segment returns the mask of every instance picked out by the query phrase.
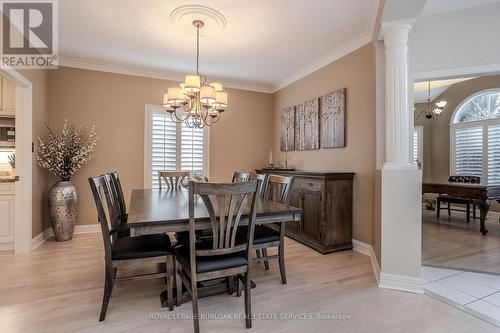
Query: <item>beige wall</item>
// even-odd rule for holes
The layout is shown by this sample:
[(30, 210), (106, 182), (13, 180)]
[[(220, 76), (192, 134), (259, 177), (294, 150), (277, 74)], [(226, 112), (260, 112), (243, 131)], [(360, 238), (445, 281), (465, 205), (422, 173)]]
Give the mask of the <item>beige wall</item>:
[[(48, 70), (20, 70), (18, 72), (32, 83), (33, 95), (32, 101), (33, 105), (32, 109), (33, 119), (32, 135), (34, 140), (45, 133), (45, 124), (48, 119)], [(48, 175), (46, 171), (38, 167), (33, 154), (32, 185), (32, 236), (35, 237), (49, 226), (48, 212), (47, 207), (48, 179)]]
[(353, 228), (353, 238), (372, 245), (373, 197), (374, 150), (375, 128), (375, 73), (372, 44), (369, 44), (292, 84), (274, 93), (274, 153), (284, 159), (284, 154), (280, 152), (279, 143), (279, 122), (280, 110), (285, 107), (292, 106), (310, 99), (340, 88), (347, 88), (347, 114), (346, 127), (347, 139), (345, 148), (312, 150), (308, 151), (294, 151), (288, 153), (288, 160), (292, 160), (297, 169), (319, 171), (321, 170), (355, 172), (354, 187)]
[[(115, 170), (119, 172), (122, 178), (126, 199), (129, 199), (131, 188), (143, 188), (144, 140), (144, 104), (161, 104), (163, 94), (166, 88), (178, 83), (163, 80), (93, 71), (65, 68), (60, 68), (49, 72), (49, 118), (51, 123), (59, 128), (65, 119), (76, 122), (78, 126), (96, 125), (96, 131), (100, 139), (94, 159), (74, 176), (73, 181), (80, 193), (80, 213), (77, 224), (96, 224), (96, 211), (87, 181), (88, 177)], [(230, 108), (224, 113), (221, 120), (210, 129), (210, 179), (214, 181), (224, 181), (230, 179), (234, 170), (249, 170), (266, 165), (272, 142), (272, 94), (229, 89)], [(52, 179), (51, 184), (56, 180)]]

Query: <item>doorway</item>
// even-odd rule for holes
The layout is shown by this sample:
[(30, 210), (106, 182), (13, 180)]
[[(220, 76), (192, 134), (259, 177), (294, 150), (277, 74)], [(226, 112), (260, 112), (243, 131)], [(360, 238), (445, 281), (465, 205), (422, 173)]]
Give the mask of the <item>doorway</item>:
[(14, 249), (15, 253), (27, 253), (31, 251), (32, 243), (32, 86), (31, 82), (18, 72), (9, 68), (2, 67), (0, 70), (0, 75), (13, 83), (15, 91), (15, 116), (14, 120), (15, 132), (15, 172), (18, 177), (18, 181), (14, 182), (13, 190), (14, 192), (14, 224), (13, 228), (14, 234)]
[[(500, 160), (495, 156), (500, 154), (500, 135), (498, 143), (496, 133), (500, 131), (500, 75), (486, 73), (442, 79), (429, 79), (414, 83), (414, 115), (413, 158), (422, 170), (423, 175), (422, 220), (422, 276), (424, 292), (428, 295), (488, 321), (496, 325), (500, 324), (500, 277), (500, 206), (492, 196), (492, 203), (485, 221), (486, 235), (482, 232), (479, 209), (480, 203), (468, 188), (487, 186), (489, 190), (500, 186)], [(432, 187), (432, 192), (426, 191)]]

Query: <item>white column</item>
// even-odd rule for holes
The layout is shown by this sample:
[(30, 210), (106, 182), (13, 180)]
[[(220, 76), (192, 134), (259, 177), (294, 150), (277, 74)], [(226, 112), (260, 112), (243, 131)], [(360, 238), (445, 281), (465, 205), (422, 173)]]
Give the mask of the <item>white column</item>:
[(412, 24), (408, 21), (398, 21), (382, 24), (381, 36), (384, 41), (385, 53), (385, 162), (382, 169), (381, 178), (381, 261), (379, 287), (423, 293), (420, 270), (421, 264), (421, 172), (410, 163), (410, 132), (412, 128), (412, 118), (409, 105), (408, 59), (407, 61), (408, 37)]
[(404, 22), (396, 23), (382, 24), (381, 37), (383, 38), (385, 47), (385, 99), (386, 111), (385, 115), (386, 143), (386, 161), (383, 168), (408, 168), (412, 166), (409, 159), (410, 153), (410, 120), (410, 114), (408, 104), (408, 70), (407, 51), (408, 35), (411, 29), (411, 24)]

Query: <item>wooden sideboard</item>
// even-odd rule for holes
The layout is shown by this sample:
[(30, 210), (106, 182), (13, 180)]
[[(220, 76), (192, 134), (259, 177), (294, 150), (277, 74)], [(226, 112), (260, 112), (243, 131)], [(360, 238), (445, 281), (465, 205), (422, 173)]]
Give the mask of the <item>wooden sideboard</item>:
[(354, 173), (290, 171), (284, 171), (268, 169), (259, 169), (256, 173), (268, 173), (284, 175), (296, 175), (290, 198), (290, 205), (302, 208), (303, 213), (300, 221), (291, 221), (287, 223), (286, 232), (287, 236), (318, 251), (323, 254), (346, 249), (352, 249), (352, 215), (353, 181)]

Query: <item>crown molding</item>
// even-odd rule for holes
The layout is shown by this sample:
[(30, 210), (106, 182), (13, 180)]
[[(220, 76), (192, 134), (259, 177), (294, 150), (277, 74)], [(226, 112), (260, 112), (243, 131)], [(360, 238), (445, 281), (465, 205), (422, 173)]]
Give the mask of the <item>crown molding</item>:
[[(181, 82), (184, 80), (184, 76), (179, 73), (164, 71), (157, 71), (140, 67), (128, 66), (102, 62), (92, 61), (77, 58), (65, 57), (59, 57), (59, 67), (65, 67), (104, 72), (127, 75), (144, 77), (165, 80)], [(272, 93), (272, 86), (270, 85), (240, 81), (233, 81), (222, 78), (216, 78), (223, 82), (225, 87), (236, 89), (267, 93)]]
[(334, 50), (310, 64), (304, 67), (300, 70), (279, 82), (274, 86), (273, 93), (278, 91), (293, 83), (322, 68), (351, 53), (372, 41), (379, 8), (380, 4), (380, 0), (373, 0), (372, 2), (370, 18), (367, 25), (365, 32), (356, 38), (348, 42), (342, 46)]
[(473, 75), (477, 76), (487, 74), (493, 74), (500, 73), (500, 63), (493, 64), (474, 66), (468, 66), (455, 68), (451, 68), (439, 70), (433, 70), (429, 71), (417, 72), (410, 73), (411, 79), (416, 82), (441, 79), (451, 79), (455, 78), (468, 76)]

